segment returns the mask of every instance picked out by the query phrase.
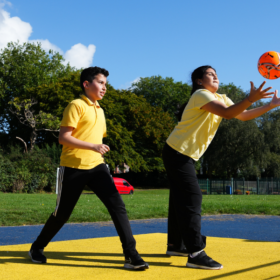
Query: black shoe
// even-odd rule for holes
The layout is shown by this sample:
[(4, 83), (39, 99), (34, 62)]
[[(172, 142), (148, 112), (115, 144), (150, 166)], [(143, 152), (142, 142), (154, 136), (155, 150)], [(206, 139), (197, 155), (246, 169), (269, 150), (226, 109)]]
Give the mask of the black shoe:
[(170, 256), (188, 256), (189, 254), (186, 248), (187, 247), (185, 247), (181, 249), (177, 249), (172, 246), (168, 246), (167, 249), (166, 254)]
[(193, 268), (197, 268), (214, 270), (218, 270), (223, 268), (223, 266), (219, 263), (210, 258), (203, 250), (200, 254), (195, 257), (192, 258), (191, 256), (188, 257), (188, 261), (186, 265), (188, 267)]
[(29, 254), (29, 255), (31, 259), (34, 263), (46, 263), (47, 261), (46, 257), (44, 256), (43, 251), (45, 249), (39, 249), (31, 248), (28, 254)]
[(148, 262), (147, 264), (140, 256), (136, 256), (138, 257), (129, 258), (131, 257), (125, 257), (125, 261), (124, 268), (138, 270), (144, 270), (149, 268)]

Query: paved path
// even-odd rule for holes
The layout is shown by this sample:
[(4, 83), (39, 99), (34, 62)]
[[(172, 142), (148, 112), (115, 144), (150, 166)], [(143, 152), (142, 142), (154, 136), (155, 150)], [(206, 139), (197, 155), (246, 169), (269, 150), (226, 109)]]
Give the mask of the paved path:
[[(211, 215), (202, 217), (202, 234), (207, 236), (233, 238), (246, 239), (262, 241), (267, 241), (280, 242), (280, 216), (236, 215)], [(118, 235), (112, 222), (101, 222), (99, 223), (66, 224), (55, 237), (52, 241), (61, 241), (83, 239), (101, 237), (112, 237)], [(8, 245), (32, 243), (35, 240), (42, 228), (42, 224), (35, 226), (1, 227), (0, 228), (0, 245)], [(167, 219), (150, 219), (146, 220), (139, 220), (131, 221), (132, 230), (134, 235), (153, 233), (167, 233)]]

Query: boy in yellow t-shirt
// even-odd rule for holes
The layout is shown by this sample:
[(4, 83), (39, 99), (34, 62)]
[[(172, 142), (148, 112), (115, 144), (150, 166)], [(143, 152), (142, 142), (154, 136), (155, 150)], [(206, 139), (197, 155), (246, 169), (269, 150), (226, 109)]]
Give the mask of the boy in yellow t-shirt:
[(125, 258), (125, 262), (124, 267), (130, 269), (137, 269), (141, 270), (149, 268), (148, 264), (140, 257), (136, 249), (136, 243), (132, 233), (123, 201), (115, 186), (111, 176), (104, 162), (103, 155), (110, 150), (109, 146), (103, 144), (103, 139), (106, 135), (106, 125), (104, 113), (98, 102), (103, 98), (106, 92), (106, 83), (109, 72), (103, 68), (95, 67), (90, 67), (85, 69), (81, 72), (80, 83), (82, 89), (84, 93), (81, 98), (73, 101), (68, 105), (64, 111), (59, 136), (59, 143), (63, 145), (60, 164), (59, 184), (56, 209), (50, 216), (40, 234), (32, 245), (29, 254), (33, 262), (38, 263), (46, 263), (46, 258), (43, 253), (44, 249), (69, 218), (86, 184), (97, 195), (107, 208), (111, 216), (122, 243), (123, 251)]

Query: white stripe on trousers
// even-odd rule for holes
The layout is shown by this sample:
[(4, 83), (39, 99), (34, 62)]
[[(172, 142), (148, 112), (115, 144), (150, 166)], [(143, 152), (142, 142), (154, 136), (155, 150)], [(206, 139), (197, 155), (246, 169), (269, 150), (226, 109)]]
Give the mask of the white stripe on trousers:
[(64, 174), (65, 167), (64, 166), (60, 166), (59, 170), (58, 183), (58, 187), (57, 204), (55, 210), (56, 211), (52, 214), (55, 216), (56, 216), (59, 206), (60, 202), (62, 189), (62, 185)]

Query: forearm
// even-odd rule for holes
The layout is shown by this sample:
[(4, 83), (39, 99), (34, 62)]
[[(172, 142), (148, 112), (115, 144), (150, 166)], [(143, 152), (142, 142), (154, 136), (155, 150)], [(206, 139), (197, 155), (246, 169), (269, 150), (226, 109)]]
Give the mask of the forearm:
[(245, 111), (236, 117), (236, 118), (240, 120), (245, 121), (251, 120), (260, 116), (272, 109), (273, 109), (270, 104), (270, 103), (263, 106), (253, 109), (246, 111)]
[(224, 114), (221, 116), (227, 119), (231, 119), (234, 118), (239, 115), (243, 112), (249, 107), (253, 104), (247, 99), (249, 98), (245, 98), (245, 99), (229, 107), (225, 107), (224, 110)]
[(73, 148), (84, 149), (90, 150), (94, 150), (94, 144), (80, 140), (72, 136), (68, 135), (67, 137), (60, 136), (59, 139), (59, 143), (66, 146)]

